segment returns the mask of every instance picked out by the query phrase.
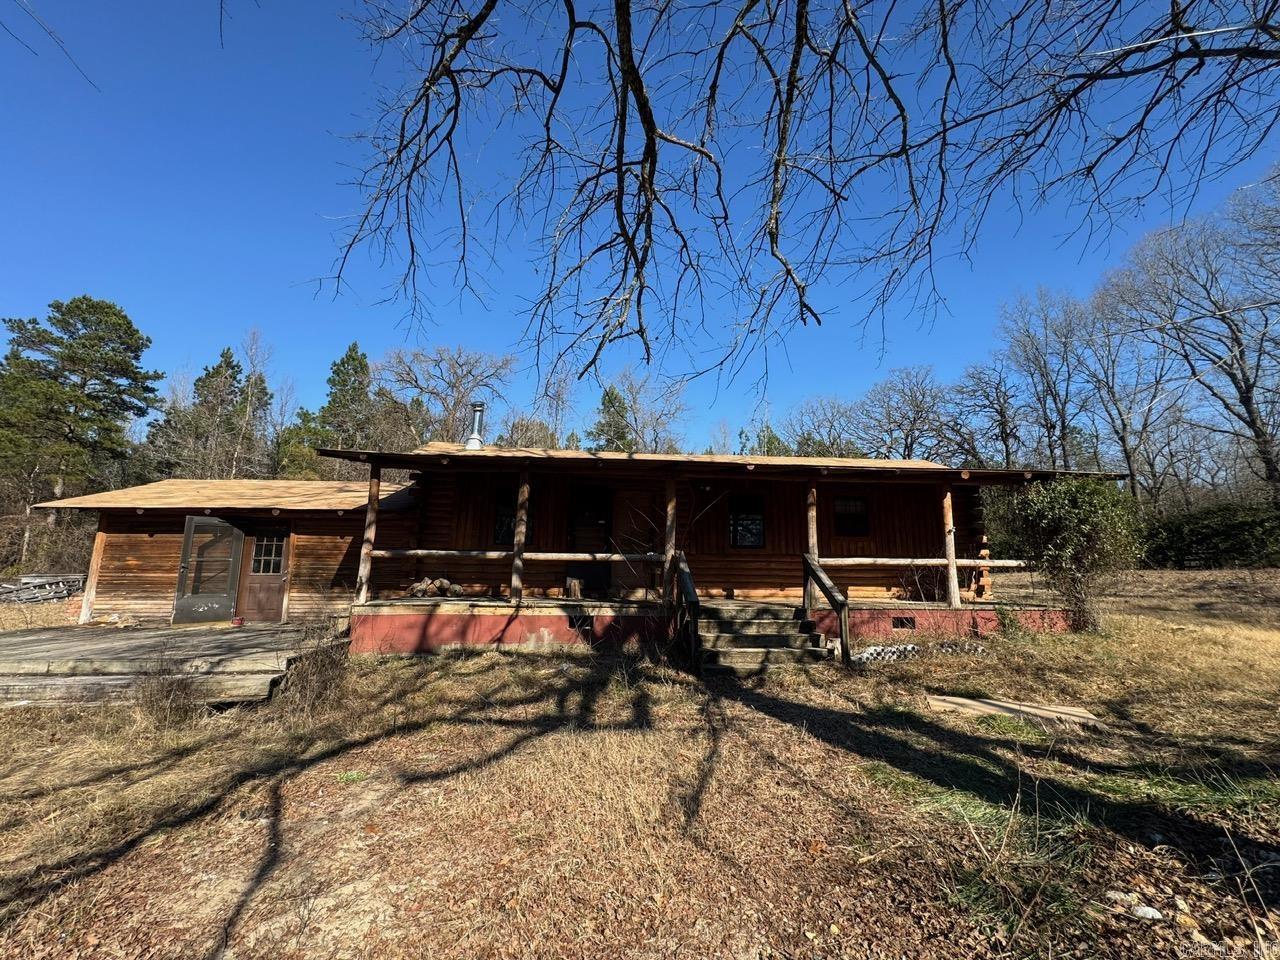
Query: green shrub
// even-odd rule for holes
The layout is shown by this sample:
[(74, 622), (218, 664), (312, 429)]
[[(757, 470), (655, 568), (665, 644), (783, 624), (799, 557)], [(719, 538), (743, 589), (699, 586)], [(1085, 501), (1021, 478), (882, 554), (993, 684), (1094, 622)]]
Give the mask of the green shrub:
[(1152, 519), (1147, 525), (1145, 559), (1150, 566), (1182, 569), (1197, 568), (1270, 567), (1280, 566), (1280, 512), (1268, 504), (1221, 502), (1170, 516)]
[(1094, 600), (1101, 584), (1116, 571), (1133, 566), (1140, 553), (1139, 525), (1132, 500), (1115, 483), (1082, 477), (1063, 477), (1047, 483), (1034, 483), (1007, 496), (993, 499), (988, 506), (1010, 554), (1027, 560), (1062, 599), (1069, 612), (1074, 630), (1096, 630), (1100, 623)]

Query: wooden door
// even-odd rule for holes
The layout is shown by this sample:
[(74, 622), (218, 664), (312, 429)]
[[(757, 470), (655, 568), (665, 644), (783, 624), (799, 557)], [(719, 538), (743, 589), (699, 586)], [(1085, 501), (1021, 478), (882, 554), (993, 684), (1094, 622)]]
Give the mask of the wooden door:
[(285, 595), (288, 587), (288, 560), (289, 530), (284, 527), (250, 528), (246, 538), (237, 613), (248, 622), (278, 622), (282, 619)]
[[(613, 500), (611, 490), (603, 487), (579, 487), (571, 490), (568, 514), (568, 549), (573, 552), (614, 553), (612, 540)], [(606, 594), (611, 587), (612, 564), (605, 562), (570, 563), (566, 569), (567, 575), (581, 580), (584, 591), (589, 594)]]
[(244, 536), (239, 529), (218, 518), (203, 516), (187, 516), (172, 619), (172, 623), (195, 623), (225, 621), (232, 617), (235, 610)]

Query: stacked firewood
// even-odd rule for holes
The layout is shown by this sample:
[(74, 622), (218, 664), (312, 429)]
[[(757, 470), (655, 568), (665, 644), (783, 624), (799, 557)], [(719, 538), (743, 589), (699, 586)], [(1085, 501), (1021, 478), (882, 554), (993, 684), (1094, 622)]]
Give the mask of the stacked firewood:
[(463, 595), (463, 589), (460, 584), (452, 583), (446, 578), (433, 578), (427, 577), (411, 585), (406, 592), (408, 596), (417, 598), (428, 597), (459, 597)]

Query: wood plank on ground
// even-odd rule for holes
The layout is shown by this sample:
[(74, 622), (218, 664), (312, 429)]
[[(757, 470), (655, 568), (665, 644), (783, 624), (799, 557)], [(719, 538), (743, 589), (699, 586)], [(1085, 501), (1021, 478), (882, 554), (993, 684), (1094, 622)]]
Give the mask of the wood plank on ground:
[(1008, 700), (929, 695), (926, 699), (930, 710), (942, 712), (957, 712), (974, 716), (1005, 715), (1027, 720), (1034, 720), (1095, 726), (1103, 726), (1103, 722), (1086, 708), (1060, 705), (1040, 705)]

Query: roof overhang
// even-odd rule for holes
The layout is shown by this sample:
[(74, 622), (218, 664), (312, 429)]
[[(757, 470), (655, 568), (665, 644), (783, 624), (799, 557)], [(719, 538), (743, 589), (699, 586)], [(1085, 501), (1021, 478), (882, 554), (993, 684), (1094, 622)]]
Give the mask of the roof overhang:
[(315, 451), (323, 456), (387, 468), (411, 470), (440, 469), (518, 470), (536, 468), (543, 472), (654, 474), (660, 476), (718, 477), (728, 478), (764, 475), (780, 479), (793, 478), (835, 477), (871, 481), (920, 481), (983, 485), (1018, 484), (1069, 475), (1111, 480), (1122, 480), (1126, 474), (1080, 471), (956, 468), (920, 461), (841, 460), (834, 458), (771, 457), (602, 453), (583, 451), (550, 451), (515, 448), (486, 448), (475, 452), (458, 448), (404, 452), (319, 448)]
[[(268, 513), (340, 513), (365, 509), (369, 486), (363, 481), (204, 480), (170, 479), (136, 486), (35, 504), (35, 508), (50, 509), (151, 512)], [(389, 510), (406, 509), (413, 504), (413, 494), (408, 487), (397, 483), (383, 486), (380, 507)]]

